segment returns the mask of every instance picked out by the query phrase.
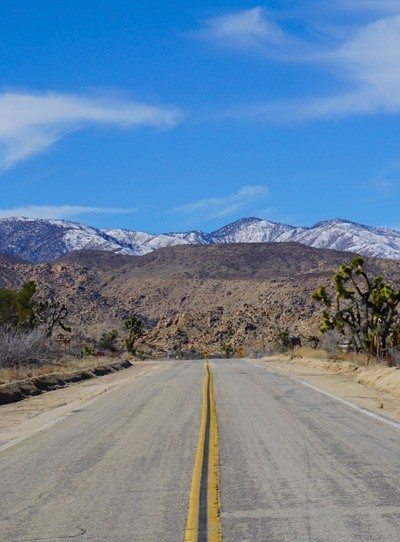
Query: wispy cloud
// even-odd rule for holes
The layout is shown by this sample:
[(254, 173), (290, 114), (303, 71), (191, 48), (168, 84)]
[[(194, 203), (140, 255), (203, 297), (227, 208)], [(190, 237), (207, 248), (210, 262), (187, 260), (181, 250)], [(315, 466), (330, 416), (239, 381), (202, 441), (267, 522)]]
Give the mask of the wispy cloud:
[(302, 113), (305, 117), (315, 118), (334, 116), (383, 113), (396, 114), (400, 113), (400, 56), (398, 52), (400, 48), (400, 15), (384, 18), (367, 25), (356, 32), (352, 38), (324, 58), (326, 62), (339, 70), (338, 75), (344, 76), (352, 84), (353, 90), (331, 97), (320, 99), (304, 105)]
[(50, 205), (30, 205), (5, 209), (0, 209), (0, 218), (15, 217), (37, 218), (48, 219), (67, 219), (90, 214), (92, 215), (103, 214), (130, 214), (134, 213), (138, 210), (136, 209), (93, 207), (84, 206), (62, 205), (58, 206)]
[(230, 216), (248, 208), (255, 203), (262, 204), (265, 199), (268, 195), (268, 189), (264, 186), (255, 185), (257, 186), (244, 186), (236, 193), (223, 197), (205, 198), (192, 203), (172, 208), (170, 211), (174, 213), (178, 213), (206, 220)]
[[(246, 50), (261, 52), (263, 57), (288, 63), (303, 63), (326, 69), (342, 81), (344, 90), (335, 94), (287, 102), (267, 103), (232, 109), (223, 113), (221, 117), (246, 117), (275, 122), (299, 121), (359, 115), (388, 114), (400, 114), (400, 16), (400, 3), (388, 1), (376, 2), (343, 2), (337, 0), (330, 3), (331, 9), (365, 10), (370, 13), (369, 22), (359, 22), (357, 28), (344, 36), (339, 31), (332, 36), (327, 28), (325, 36), (318, 30), (313, 38), (309, 37), (296, 38), (284, 31), (273, 19), (273, 13), (267, 13), (263, 8), (259, 7), (209, 20), (199, 32), (205, 39), (217, 41), (238, 48), (242, 52)], [(324, 4), (318, 1), (319, 8)]]
[(286, 62), (303, 61), (312, 54), (313, 45), (305, 40), (299, 38), (292, 34), (285, 32), (273, 18), (273, 14), (263, 7), (259, 6), (251, 9), (234, 12), (204, 20), (201, 27), (188, 35), (224, 49), (247, 54), (255, 54), (262, 58)]
[(120, 127), (132, 127), (149, 126), (165, 128), (170, 128), (179, 123), (183, 115), (179, 109), (154, 106), (128, 100), (100, 98), (93, 98), (75, 95), (51, 93), (36, 94), (7, 92), (0, 95), (0, 170), (9, 168), (19, 161), (28, 157), (39, 153), (56, 142), (70, 132), (80, 130), (90, 125), (112, 125)]
[(260, 48), (268, 44), (281, 45), (286, 41), (286, 36), (277, 24), (267, 18), (266, 10), (260, 6), (248, 10), (244, 10), (219, 16), (205, 20), (201, 28), (192, 34), (199, 38), (217, 43), (221, 45), (232, 47), (253, 47)]

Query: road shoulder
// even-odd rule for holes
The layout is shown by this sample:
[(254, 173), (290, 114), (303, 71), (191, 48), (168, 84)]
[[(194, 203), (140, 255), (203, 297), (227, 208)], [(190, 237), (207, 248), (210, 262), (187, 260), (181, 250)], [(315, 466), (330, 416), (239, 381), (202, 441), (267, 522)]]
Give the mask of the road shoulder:
[(368, 379), (357, 373), (355, 369), (351, 370), (347, 367), (344, 371), (338, 364), (327, 366), (328, 362), (319, 363), (312, 359), (301, 358), (292, 360), (287, 356), (272, 357), (256, 360), (251, 360), (251, 362), (263, 367), (268, 371), (287, 375), (306, 382), (328, 393), (372, 411), (382, 416), (399, 421), (400, 417), (400, 393), (396, 391), (385, 391), (377, 389), (371, 384), (367, 384)]
[(60, 421), (73, 412), (94, 401), (102, 395), (113, 391), (137, 379), (168, 367), (167, 363), (160, 361), (135, 362), (133, 366), (121, 372), (114, 373), (91, 380), (84, 381), (40, 395), (27, 398), (19, 402), (0, 406), (0, 451)]

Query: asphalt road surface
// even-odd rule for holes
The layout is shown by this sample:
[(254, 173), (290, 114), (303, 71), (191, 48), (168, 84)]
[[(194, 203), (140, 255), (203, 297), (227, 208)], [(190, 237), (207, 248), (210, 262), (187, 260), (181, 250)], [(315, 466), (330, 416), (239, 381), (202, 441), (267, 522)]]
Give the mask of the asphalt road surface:
[[(216, 360), (211, 363), (214, 373), (219, 429), (221, 520), (224, 541), (300, 541), (326, 542), (369, 541), (397, 542), (400, 538), (400, 429), (381, 422), (303, 385), (290, 377), (275, 374), (244, 360)], [(166, 370), (150, 374), (103, 396), (60, 422), (7, 449), (0, 451), (0, 541), (7, 541), (145, 541), (179, 542), (183, 540), (188, 509), (188, 501), (198, 438), (204, 368), (202, 361), (170, 362)]]

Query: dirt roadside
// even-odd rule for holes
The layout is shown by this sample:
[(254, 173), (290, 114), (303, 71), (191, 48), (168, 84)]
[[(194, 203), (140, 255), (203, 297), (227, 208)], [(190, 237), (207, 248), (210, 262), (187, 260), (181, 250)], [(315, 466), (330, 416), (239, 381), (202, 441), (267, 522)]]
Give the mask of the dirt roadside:
[(360, 367), (349, 362), (335, 362), (327, 360), (308, 358), (298, 358), (292, 359), (288, 356), (281, 355), (251, 361), (270, 371), (288, 375), (304, 381), (331, 394), (361, 406), (379, 414), (400, 421), (400, 370), (395, 368), (389, 368), (375, 365), (367, 367)]
[(0, 406), (0, 451), (5, 448), (51, 425), (72, 412), (95, 400), (99, 395), (110, 392), (147, 374), (162, 370), (168, 367), (167, 363), (160, 361), (152, 362), (148, 361), (135, 362), (131, 367), (120, 372), (113, 373), (90, 380), (85, 380), (76, 384), (40, 395), (27, 398), (19, 402)]

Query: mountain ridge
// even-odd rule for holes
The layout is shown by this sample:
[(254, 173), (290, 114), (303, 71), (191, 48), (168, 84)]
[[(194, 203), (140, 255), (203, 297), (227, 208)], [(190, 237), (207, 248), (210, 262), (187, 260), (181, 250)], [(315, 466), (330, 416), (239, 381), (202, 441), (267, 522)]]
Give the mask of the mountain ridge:
[[(226, 243), (198, 246), (183, 245), (168, 247), (140, 256), (128, 256), (107, 251), (75, 251), (52, 262), (36, 264), (21, 263), (10, 258), (0, 259), (0, 287), (5, 288), (18, 288), (29, 279), (35, 281), (41, 299), (55, 298), (68, 307), (68, 322), (72, 329), (71, 344), (77, 348), (99, 340), (102, 333), (117, 329), (123, 338), (125, 331), (122, 323), (133, 313), (138, 315), (145, 324), (146, 333), (137, 347), (149, 357), (164, 357), (168, 351), (187, 354), (193, 350), (221, 352), (221, 346), (227, 343), (259, 351), (275, 340), (277, 328), (289, 328), (292, 334), (317, 335), (321, 320), (320, 308), (310, 297), (320, 283), (329, 286), (334, 272), (340, 264), (352, 257), (351, 253), (308, 247), (294, 242), (280, 243)], [(381, 275), (397, 288), (400, 286), (400, 261), (365, 258), (366, 269), (372, 276)]]
[(322, 221), (306, 228), (253, 217), (241, 218), (209, 233), (199, 230), (154, 234), (143, 231), (119, 228), (103, 229), (83, 225), (77, 222), (58, 219), (53, 220), (24, 217), (8, 217), (0, 219), (0, 252), (34, 263), (52, 261), (64, 255), (77, 250), (101, 250), (123, 255), (143, 255), (168, 246), (183, 245), (206, 245), (232, 243), (254, 243), (295, 242), (316, 248), (324, 248), (357, 253), (365, 256), (392, 259), (400, 259), (400, 231), (385, 227), (372, 227), (340, 218)]

